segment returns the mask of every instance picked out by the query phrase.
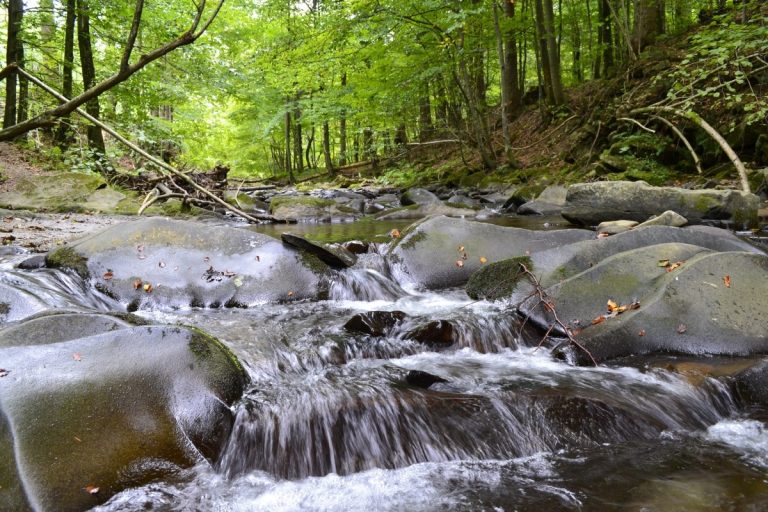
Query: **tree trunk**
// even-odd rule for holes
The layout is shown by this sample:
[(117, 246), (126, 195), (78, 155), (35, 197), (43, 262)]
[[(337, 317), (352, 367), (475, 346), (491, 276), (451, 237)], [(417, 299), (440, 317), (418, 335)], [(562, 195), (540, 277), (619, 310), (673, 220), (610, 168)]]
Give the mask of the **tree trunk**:
[(322, 145), (323, 149), (324, 163), (326, 171), (330, 174), (334, 174), (334, 169), (331, 156), (330, 147), (330, 132), (329, 125), (328, 121), (324, 121), (323, 126), (323, 136)]
[(286, 104), (284, 133), (285, 143), (285, 171), (291, 184), (294, 184), (294, 179), (292, 163), (291, 140), (292, 133), (291, 126), (291, 113), (289, 107), (290, 103)]
[(300, 174), (304, 171), (303, 146), (303, 139), (301, 121), (302, 114), (298, 103), (299, 95), (296, 99), (294, 111), (294, 128), (293, 132), (294, 136), (295, 165), (294, 167), (297, 173)]
[[(75, 11), (76, 9), (75, 0), (66, 0), (65, 36), (64, 45), (64, 54), (62, 72), (62, 95), (67, 98), (72, 98), (73, 94), (74, 43), (75, 24), (76, 16)], [(56, 141), (60, 147), (64, 147), (69, 144), (71, 137), (71, 131), (69, 127), (69, 116), (67, 115), (60, 120), (56, 135)]]
[(546, 36), (546, 47), (548, 54), (548, 64), (550, 67), (550, 75), (552, 96), (551, 101), (554, 106), (558, 106), (564, 103), (563, 87), (562, 85), (560, 59), (557, 43), (557, 39), (555, 35), (554, 20), (553, 4), (552, 0), (540, 0), (542, 4), (542, 11), (544, 18), (543, 23)]
[(613, 51), (614, 45), (611, 26), (611, 11), (609, 3), (610, 0), (598, 0), (598, 10), (597, 53), (594, 63), (593, 74), (593, 79), (606, 78), (612, 76), (614, 69), (614, 64)]
[(394, 142), (395, 146), (400, 147), (405, 146), (408, 142), (407, 132), (405, 123), (400, 123), (397, 128), (395, 134), (394, 138)]
[[(339, 137), (340, 135), (339, 148), (339, 167), (343, 166), (347, 164), (347, 128), (346, 111), (342, 110), (340, 118)], [(347, 86), (347, 75), (345, 71), (341, 77), (341, 86), (342, 90)]]
[(431, 105), (429, 93), (429, 86), (425, 82), (419, 102), (419, 139), (421, 143), (432, 139), (434, 134), (434, 126), (432, 120), (431, 109)]
[(634, 0), (634, 5), (635, 13), (632, 40), (632, 46), (638, 55), (642, 50), (655, 41), (656, 37), (664, 32), (664, 13), (662, 0)]
[[(23, 19), (23, 0), (8, 0), (8, 29), (6, 49), (6, 60), (7, 64), (18, 63), (19, 57), (18, 52), (21, 45), (20, 33)], [(17, 124), (17, 93), (18, 75), (14, 70), (6, 78), (4, 117), (3, 124), (4, 129)]]
[[(510, 27), (506, 32), (504, 38), (504, 72), (502, 80), (502, 85), (508, 88), (508, 97), (507, 116), (511, 122), (515, 116), (517, 110), (522, 104), (522, 91), (519, 86), (519, 82), (516, 29)], [(511, 21), (515, 18), (515, 5), (514, 0), (503, 0), (502, 4), (504, 13), (506, 18)]]
[[(90, 30), (90, 24), (88, 0), (77, 0), (77, 8), (78, 12), (77, 21), (78, 49), (79, 49), (84, 90), (92, 89), (96, 82), (96, 75), (93, 57)], [(97, 126), (88, 126), (87, 133), (89, 145), (94, 151), (101, 154), (105, 154), (105, 147), (101, 129)], [(94, 97), (86, 103), (86, 112), (95, 118), (99, 120), (100, 112), (98, 97)]]

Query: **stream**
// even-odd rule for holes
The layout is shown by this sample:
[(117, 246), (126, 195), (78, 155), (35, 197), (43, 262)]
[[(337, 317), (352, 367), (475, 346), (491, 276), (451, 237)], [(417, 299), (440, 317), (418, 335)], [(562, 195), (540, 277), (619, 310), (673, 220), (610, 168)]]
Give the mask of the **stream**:
[[(470, 300), (461, 288), (422, 293), (388, 275), (382, 256), (375, 251), (360, 258), (356, 267), (337, 274), (328, 301), (265, 305), (248, 309), (145, 311), (138, 314), (157, 323), (181, 323), (199, 326), (225, 342), (245, 364), (252, 381), (242, 400), (235, 407), (235, 427), (223, 455), (215, 465), (203, 464), (178, 472), (175, 478), (124, 491), (93, 511), (439, 511), (450, 510), (525, 511), (675, 511), (768, 510), (768, 434), (764, 411), (744, 410), (723, 381), (667, 371), (665, 358), (650, 358), (594, 368), (570, 366), (520, 339), (520, 325), (507, 304)], [(34, 283), (50, 303), (107, 310), (116, 306), (67, 274), (52, 270), (10, 271), (7, 278)], [(299, 225), (288, 228), (323, 242), (357, 239), (385, 242), (391, 229), (409, 225), (410, 221), (395, 223)], [(371, 311), (405, 311), (410, 318), (379, 339), (348, 332), (342, 327), (353, 315)], [(432, 320), (450, 320), (459, 327), (459, 344), (450, 350), (432, 351), (407, 337), (408, 330)], [(407, 384), (414, 372), (426, 372), (446, 380), (424, 388)], [(252, 228), (274, 236), (285, 227)], [(1, 266), (8, 269), (16, 260), (8, 257)]]

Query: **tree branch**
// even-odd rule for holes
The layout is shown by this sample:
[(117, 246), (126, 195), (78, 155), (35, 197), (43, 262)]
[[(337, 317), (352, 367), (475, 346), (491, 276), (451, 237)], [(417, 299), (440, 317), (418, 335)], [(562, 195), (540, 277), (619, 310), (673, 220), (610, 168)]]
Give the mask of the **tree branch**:
[(668, 120), (659, 116), (652, 116), (651, 119), (657, 120), (661, 122), (670, 128), (681, 140), (689, 151), (693, 159), (698, 173), (702, 174), (702, 170), (700, 158), (693, 147), (689, 141), (679, 129), (672, 123)]
[(152, 62), (180, 47), (193, 43), (210, 25), (218, 14), (225, 0), (218, 0), (215, 8), (199, 30), (205, 7), (205, 1), (201, 1), (197, 8), (195, 16), (188, 30), (172, 41), (140, 57), (138, 61), (121, 70), (72, 99), (63, 100), (62, 104), (55, 108), (44, 112), (33, 118), (0, 131), (0, 141), (13, 139), (31, 130), (50, 124), (54, 118), (65, 116), (75, 111), (78, 107), (128, 79), (134, 74)]
[(121, 61), (120, 68), (120, 72), (127, 70), (129, 66), (131, 54), (135, 45), (136, 39), (137, 39), (143, 11), (144, 0), (136, 0), (136, 5), (134, 9), (134, 14), (131, 27), (128, 38), (127, 38)]

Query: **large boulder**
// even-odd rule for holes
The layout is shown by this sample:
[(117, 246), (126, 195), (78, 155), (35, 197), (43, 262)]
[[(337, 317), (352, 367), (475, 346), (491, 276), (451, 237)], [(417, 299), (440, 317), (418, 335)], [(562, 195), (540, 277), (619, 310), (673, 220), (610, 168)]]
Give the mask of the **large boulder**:
[(359, 208), (351, 207), (338, 203), (332, 199), (307, 196), (294, 196), (282, 195), (272, 197), (270, 201), (270, 213), (278, 220), (289, 222), (301, 221), (320, 222), (329, 222), (335, 218), (354, 219), (362, 216)]
[(321, 297), (327, 290), (324, 275), (330, 268), (312, 255), (294, 250), (271, 237), (243, 229), (158, 218), (149, 218), (119, 224), (48, 254), (46, 260), (49, 267), (69, 268), (93, 282), (100, 291), (127, 305), (129, 310), (144, 308), (211, 307), (248, 307), (259, 303)]
[(442, 203), (438, 196), (428, 190), (414, 187), (407, 190), (401, 196), (400, 201), (403, 206), (416, 205), (425, 205)]
[(550, 186), (543, 190), (536, 199), (527, 202), (519, 206), (516, 213), (523, 215), (550, 215), (559, 214), (565, 204), (567, 193), (567, 189), (562, 186)]
[(472, 273), (488, 263), (557, 247), (593, 237), (593, 233), (583, 230), (534, 231), (439, 216), (427, 219), (408, 228), (406, 232), (390, 249), (387, 255), (395, 271), (401, 278), (421, 287), (435, 289), (464, 285)]
[[(597, 362), (625, 356), (661, 352), (697, 355), (752, 355), (768, 353), (768, 303), (764, 301), (765, 285), (768, 280), (768, 255), (742, 252), (709, 252), (693, 247), (668, 244), (620, 254), (560, 284), (546, 290), (561, 321), (571, 323), (576, 339)], [(551, 313), (529, 301), (521, 310), (532, 314), (537, 322), (546, 326), (551, 320)], [(618, 307), (629, 306), (619, 314), (610, 315), (605, 305), (611, 299)], [(580, 362), (590, 362), (590, 357), (582, 351), (575, 351)], [(659, 266), (658, 255), (671, 263), (666, 266)]]
[[(718, 252), (739, 251), (763, 254), (761, 250), (722, 229), (704, 226), (695, 226), (684, 228), (678, 228), (666, 226), (651, 226), (646, 228), (636, 229), (605, 238), (585, 240), (555, 248), (532, 253), (526, 260), (526, 265), (544, 287), (552, 286), (592, 267), (611, 256), (645, 247), (668, 243), (692, 245)], [(517, 261), (507, 262), (501, 261), (487, 266), (469, 281), (467, 287), (475, 298), (499, 299), (505, 297), (511, 297), (513, 302), (519, 301), (531, 292), (529, 280), (520, 280), (520, 276), (510, 275), (510, 271), (519, 268)], [(625, 266), (626, 271), (630, 273), (632, 266)]]
[(0, 358), (5, 373), (0, 380), (0, 482), (0, 510), (86, 510), (122, 490), (172, 476), (182, 468), (217, 459), (229, 435), (233, 422), (230, 405), (241, 396), (248, 377), (234, 355), (218, 341), (195, 329), (176, 326), (134, 326), (128, 320), (101, 314), (49, 314), (0, 331)]
[(618, 220), (633, 220), (642, 222), (654, 215), (658, 215), (667, 210), (673, 210), (684, 217), (691, 223), (700, 223), (707, 220), (732, 221), (739, 225), (747, 225), (755, 221), (760, 200), (756, 195), (734, 190), (716, 190), (712, 189), (690, 190), (672, 187), (653, 187), (642, 181), (633, 182), (625, 181), (609, 181), (578, 184), (569, 187), (562, 216), (572, 223), (583, 225), (596, 225), (603, 221)]

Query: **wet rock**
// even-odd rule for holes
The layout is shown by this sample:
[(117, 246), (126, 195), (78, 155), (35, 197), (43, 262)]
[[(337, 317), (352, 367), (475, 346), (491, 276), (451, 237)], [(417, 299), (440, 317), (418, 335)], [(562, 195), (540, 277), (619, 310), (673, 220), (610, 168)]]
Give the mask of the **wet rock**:
[(425, 189), (419, 188), (411, 188), (404, 192), (400, 198), (400, 202), (403, 206), (416, 205), (425, 205), (442, 203), (438, 196)]
[(375, 217), (380, 220), (396, 220), (419, 219), (431, 216), (443, 216), (463, 218), (468, 217), (473, 217), (477, 215), (477, 211), (471, 208), (460, 207), (448, 205), (441, 202), (421, 205), (412, 205), (385, 211)]
[(565, 203), (567, 190), (564, 186), (549, 186), (540, 193), (536, 199), (524, 203), (518, 206), (516, 212), (521, 215), (551, 215), (560, 213)]
[(741, 372), (734, 376), (733, 381), (738, 394), (742, 401), (748, 404), (756, 404), (764, 407), (768, 406), (768, 358)]
[(387, 255), (403, 279), (410, 280), (418, 286), (433, 289), (464, 285), (472, 273), (489, 263), (545, 249), (558, 247), (580, 240), (586, 240), (595, 236), (591, 231), (577, 230), (535, 231), (442, 217), (434, 217), (412, 225), (390, 249)]
[(597, 233), (612, 235), (628, 231), (638, 225), (638, 221), (617, 220), (615, 221), (609, 221), (601, 222), (596, 228)]
[(331, 267), (339, 269), (351, 267), (356, 263), (357, 258), (354, 254), (339, 246), (322, 245), (311, 241), (299, 235), (284, 232), (281, 236), (281, 240), (286, 244), (314, 255)]
[(46, 267), (45, 266), (45, 254), (39, 254), (30, 257), (24, 260), (17, 265), (18, 269), (32, 270)]
[[(71, 338), (62, 328), (63, 315), (37, 318), (25, 333), (26, 322), (0, 332), (0, 359), (8, 373), (0, 382), (0, 454), (4, 462), (0, 471), (0, 502), (6, 510), (85, 510), (103, 502), (119, 491), (172, 475), (185, 467), (217, 458), (229, 434), (233, 420), (229, 406), (241, 395), (248, 378), (234, 356), (219, 342), (197, 330), (181, 327), (151, 326), (133, 327), (120, 320), (82, 314), (84, 337)], [(35, 347), (13, 343), (16, 336), (29, 340), (42, 335)], [(92, 494), (83, 489), (90, 485), (100, 489)], [(41, 324), (50, 322), (47, 331)], [(99, 324), (105, 331), (97, 334)], [(64, 323), (73, 325), (72, 317)]]
[(407, 318), (407, 314), (401, 311), (372, 311), (355, 315), (344, 325), (344, 329), (350, 332), (365, 334), (373, 336), (385, 336), (397, 325)]
[(248, 307), (259, 303), (322, 297), (327, 290), (325, 275), (329, 267), (313, 255), (292, 250), (273, 238), (246, 230), (222, 226), (212, 227), (197, 223), (159, 218), (148, 218), (120, 224), (47, 254), (47, 266), (72, 269), (104, 293), (124, 304), (131, 310), (147, 308), (204, 307)]
[(481, 268), (470, 276), (465, 289), (470, 298), (477, 300), (497, 300), (511, 295), (518, 286), (518, 282), (526, 276), (520, 264), (532, 267), (529, 256), (519, 256), (521, 257), (507, 259)]
[(281, 195), (272, 197), (270, 201), (270, 212), (275, 218), (285, 221), (297, 220), (302, 221), (328, 222), (335, 218), (356, 218), (361, 215), (360, 208), (346, 206), (331, 199), (320, 198), (307, 196), (289, 196)]
[(435, 320), (416, 328), (405, 335), (406, 339), (414, 340), (434, 348), (445, 348), (452, 345), (456, 342), (457, 332), (452, 322), (444, 320)]
[(15, 284), (12, 282), (6, 282), (0, 281), (0, 324), (20, 320), (35, 314), (48, 308), (46, 301), (31, 292)]
[(660, 214), (667, 210), (674, 210), (686, 218), (692, 223), (700, 223), (705, 220), (732, 221), (739, 225), (747, 225), (755, 220), (760, 199), (755, 195), (733, 190), (689, 190), (672, 187), (653, 187), (644, 182), (611, 181), (577, 184), (569, 187), (566, 202), (562, 212), (563, 217), (576, 224), (587, 225), (595, 225), (603, 221), (623, 219), (641, 222), (647, 220), (649, 216)]
[(638, 228), (658, 225), (663, 226), (681, 227), (686, 225), (688, 221), (686, 218), (671, 210), (668, 210), (637, 225)]
[[(664, 226), (653, 226), (646, 228), (633, 230), (605, 238), (585, 240), (563, 245), (556, 248), (530, 253), (530, 269), (545, 288), (551, 286), (593, 267), (607, 258), (623, 252), (654, 245), (667, 243), (688, 244), (715, 251), (742, 251), (763, 254), (761, 250), (738, 238), (728, 231), (706, 226), (692, 226), (684, 229)], [(488, 265), (483, 273), (473, 285), (472, 293), (478, 297), (503, 298), (510, 290), (515, 289), (509, 296), (514, 304), (525, 298), (531, 291), (530, 281), (525, 280), (518, 287), (509, 281), (509, 265), (495, 262)], [(627, 273), (631, 273), (631, 265), (620, 268)], [(501, 286), (497, 283), (510, 283), (508, 287)]]
[(356, 255), (365, 254), (369, 252), (370, 248), (370, 244), (367, 242), (357, 240), (353, 240), (342, 243), (342, 247), (351, 253)]
[(438, 376), (419, 370), (410, 370), (406, 376), (405, 381), (408, 385), (424, 389), (428, 389), (432, 384), (449, 382), (447, 380)]
[[(741, 252), (717, 253), (703, 251), (691, 256), (671, 272), (659, 266), (658, 276), (653, 277), (652, 260), (656, 254), (653, 250), (645, 257), (638, 250), (633, 257), (619, 255), (547, 291), (556, 303), (558, 316), (562, 319), (578, 319), (582, 327), (576, 338), (599, 361), (631, 355), (661, 352), (697, 355), (751, 355), (768, 353), (768, 306), (763, 299), (765, 283), (768, 278), (768, 256)], [(620, 305), (638, 301), (639, 307), (602, 320), (591, 320), (608, 313), (602, 304), (610, 299)], [(621, 258), (634, 265), (632, 272), (623, 274), (611, 269)], [(590, 361), (584, 353), (576, 352), (577, 359), (582, 362)], [(684, 256), (691, 248), (680, 248)]]
[(451, 206), (458, 206), (466, 208), (472, 208), (476, 207), (480, 204), (479, 200), (471, 198), (465, 195), (457, 194), (453, 194), (448, 198), (446, 202)]

